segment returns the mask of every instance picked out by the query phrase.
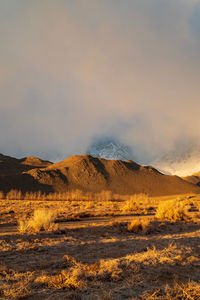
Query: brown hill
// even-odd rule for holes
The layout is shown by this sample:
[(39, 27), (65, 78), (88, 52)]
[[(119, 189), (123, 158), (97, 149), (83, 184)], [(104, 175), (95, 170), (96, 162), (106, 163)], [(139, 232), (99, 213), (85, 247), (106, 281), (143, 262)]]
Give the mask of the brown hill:
[(132, 161), (108, 160), (97, 158), (87, 155), (82, 155), (80, 156), (72, 156), (64, 161), (58, 163), (52, 164), (45, 168), (35, 169), (30, 170), (23, 175), (30, 175), (38, 183), (47, 187), (57, 192), (63, 192), (69, 190), (79, 189), (84, 191), (99, 192), (103, 190), (110, 190), (114, 193), (123, 194), (142, 193), (146, 193), (150, 195), (164, 195), (175, 194), (196, 193), (200, 193), (200, 188), (194, 184), (187, 182), (179, 177), (175, 176), (164, 175), (153, 168), (148, 166), (147, 167), (141, 166)]
[(27, 157), (20, 159), (15, 158), (1, 154), (0, 155), (0, 175), (12, 175), (19, 174), (25, 171), (27, 171), (34, 168), (43, 168), (47, 167), (52, 164), (51, 162), (42, 160), (38, 158), (34, 157)]
[(52, 164), (52, 162), (44, 160), (42, 160), (36, 157), (34, 157), (30, 156), (32, 157), (27, 157), (20, 159), (19, 158), (19, 163), (22, 165), (37, 167), (37, 168), (39, 167), (41, 168), (46, 167)]
[(42, 190), (44, 187), (37, 183), (32, 176), (28, 175), (25, 175), (24, 172), (26, 172), (35, 168), (45, 168), (52, 164), (51, 162), (42, 160), (38, 158), (32, 157), (27, 157), (20, 159), (15, 158), (1, 154), (0, 155), (0, 190), (7, 192), (11, 189), (19, 189), (23, 191), (36, 190), (38, 190), (41, 186)]
[(183, 177), (184, 180), (191, 183), (196, 185), (199, 186), (200, 186), (200, 172), (198, 172), (194, 174), (189, 176)]
[(6, 192), (12, 189), (18, 189), (24, 191), (35, 191), (40, 190), (43, 192), (62, 192), (79, 189), (83, 191), (99, 192), (103, 190), (109, 190), (115, 193), (122, 194), (145, 193), (152, 195), (166, 195), (173, 194), (196, 193), (200, 193), (200, 187), (179, 177), (175, 176), (164, 175), (153, 168), (149, 166), (145, 167), (138, 164), (132, 161), (108, 160), (93, 157), (89, 155), (72, 156), (61, 162), (53, 164), (51, 162), (45, 161), (32, 157), (27, 157), (22, 159), (18, 159), (2, 155), (0, 155), (0, 189)]

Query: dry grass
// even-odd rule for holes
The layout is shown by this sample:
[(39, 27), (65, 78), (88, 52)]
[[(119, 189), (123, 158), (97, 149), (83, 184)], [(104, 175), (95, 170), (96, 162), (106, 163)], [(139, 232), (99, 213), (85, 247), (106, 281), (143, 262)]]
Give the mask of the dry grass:
[(138, 210), (138, 206), (136, 202), (131, 199), (130, 199), (125, 202), (123, 208), (122, 206), (122, 211), (125, 212), (129, 212), (136, 211)]
[(11, 269), (7, 271), (6, 268), (1, 267), (0, 278), (0, 283), (1, 281), (0, 288), (0, 299), (19, 299), (25, 297), (26, 297), (31, 294), (30, 287), (30, 282), (33, 280), (34, 276), (32, 272), (27, 272), (21, 273)]
[(23, 197), (22, 192), (17, 190), (13, 190), (9, 191), (6, 195), (6, 199), (9, 200), (21, 200)]
[(166, 220), (174, 222), (179, 221), (187, 221), (190, 219), (188, 214), (189, 204), (187, 201), (182, 201), (178, 199), (175, 200), (161, 201), (158, 206), (157, 210), (156, 211), (156, 217), (161, 220)]
[[(79, 277), (79, 272), (81, 271), (77, 268), (73, 268), (75, 269), (72, 271), (66, 272), (68, 271), (63, 270), (60, 274), (49, 278), (47, 276), (47, 282), (49, 287), (55, 289), (64, 289), (62, 288), (69, 289), (74, 289), (72, 290), (78, 289), (82, 289), (87, 286), (85, 284)], [(45, 281), (44, 282), (45, 284)]]
[(64, 256), (66, 260), (66, 264), (68, 268), (67, 270), (63, 270), (58, 274), (54, 276), (48, 277), (50, 276), (42, 276), (41, 278), (37, 278), (36, 282), (45, 283), (51, 288), (56, 289), (64, 289), (62, 288), (68, 289), (79, 290), (83, 290), (89, 287), (91, 282), (94, 285), (99, 282), (105, 283), (108, 282), (116, 282), (120, 281), (124, 278), (125, 272), (130, 275), (131, 271), (137, 273), (139, 269), (135, 264), (130, 264), (126, 259), (123, 261), (116, 259), (101, 260), (97, 263), (89, 264), (85, 264), (78, 262), (72, 257)]
[(152, 208), (152, 204), (151, 206), (150, 200), (148, 196), (148, 195), (140, 193), (141, 194), (137, 194), (130, 196), (129, 197), (123, 204), (122, 208), (121, 208), (123, 212), (128, 212), (143, 213), (150, 208), (151, 210)]
[(9, 192), (5, 194), (1, 191), (0, 192), (0, 199), (15, 200), (40, 200), (63, 201), (93, 201), (91, 202), (98, 201), (120, 201), (124, 201), (131, 197), (135, 196), (125, 195), (114, 194), (110, 191), (104, 191), (104, 190), (98, 193), (86, 192), (77, 189), (77, 190), (65, 192), (58, 192), (46, 194), (41, 192), (42, 191), (34, 192), (30, 192), (22, 193), (21, 191), (15, 190), (14, 189), (9, 191)]
[[(103, 193), (94, 195), (93, 199), (91, 193), (91, 199), (87, 194), (83, 197), (78, 200), (72, 200), (73, 196), (70, 201), (67, 197), (71, 197), (70, 194), (57, 194), (43, 195), (40, 193), (29, 193), (26, 200), (2, 199), (1, 202), (1, 213), (0, 224), (10, 223), (14, 223), (24, 219), (30, 218), (34, 211), (42, 208), (50, 210), (57, 210), (57, 217), (58, 221), (70, 220), (74, 219), (75, 220), (88, 217), (97, 216), (119, 215), (128, 214), (145, 214), (151, 212), (148, 208), (152, 208), (152, 204), (148, 204), (152, 202), (152, 199), (149, 199), (149, 203), (146, 201), (142, 202), (143, 197), (139, 194), (134, 196), (122, 195), (112, 195), (112, 200), (106, 200), (105, 201), (104, 195), (108, 198), (109, 194)], [(53, 200), (50, 198), (55, 195), (55, 199), (60, 198), (60, 200)], [(13, 192), (12, 198), (18, 194)], [(49, 199), (39, 199), (43, 197), (47, 197)], [(78, 191), (74, 196), (76, 195), (78, 198)], [(65, 198), (69, 200), (61, 200)], [(30, 198), (33, 200), (28, 200)], [(138, 200), (136, 204), (136, 199)], [(133, 201), (129, 199), (133, 199)], [(154, 205), (153, 209), (155, 209)]]
[[(109, 221), (116, 221), (109, 224), (103, 224), (94, 219), (94, 224), (87, 220), (87, 224), (83, 225), (84, 221), (80, 222), (60, 223), (59, 231), (40, 234), (20, 234), (16, 231), (12, 232), (7, 231), (0, 233), (0, 298), (7, 300), (22, 299), (77, 299), (88, 300), (113, 299), (117, 300), (126, 299), (189, 299), (199, 299), (199, 282), (200, 278), (199, 271), (200, 260), (199, 253), (199, 239), (200, 225), (186, 222), (174, 224), (156, 220), (152, 220), (152, 217), (140, 217), (137, 221), (137, 225), (133, 223), (131, 231), (127, 231), (127, 220), (136, 217), (130, 216), (120, 216), (121, 222), (116, 222), (117, 218), (113, 219), (109, 217)], [(68, 208), (68, 202), (38, 201), (36, 205), (46, 208), (45, 212), (57, 209), (82, 210), (87, 202), (70, 202)], [(26, 201), (18, 201), (17, 204), (23, 206), (23, 213), (30, 207), (35, 208), (36, 202)], [(112, 201), (105, 201), (106, 209), (112, 207)], [(31, 213), (27, 222), (34, 218), (35, 214)], [(42, 219), (36, 214), (35, 220)], [(142, 234), (132, 234), (135, 230)], [(103, 202), (102, 206), (98, 209), (104, 210)], [(146, 233), (151, 233), (147, 237)], [(2, 225), (1, 229), (6, 228)], [(161, 228), (162, 224), (166, 225)]]
[[(6, 299), (77, 299), (88, 300), (113, 299), (117, 300), (126, 299), (164, 299), (199, 299), (199, 268), (200, 264), (199, 243), (200, 225), (189, 222), (174, 222), (178, 217), (170, 217), (170, 221), (154, 220), (153, 216), (144, 216), (144, 211), (152, 206), (154, 209), (168, 200), (172, 203), (179, 203), (185, 214), (180, 218), (182, 212), (178, 215), (181, 220), (186, 220), (185, 215), (189, 216), (198, 215), (198, 211), (190, 210), (192, 201), (199, 208), (200, 196), (198, 195), (190, 199), (186, 196), (179, 199), (175, 196), (155, 198), (149, 198), (141, 194), (131, 198), (126, 195), (119, 199), (110, 199), (114, 196), (107, 192), (106, 198), (97, 200), (84, 198), (71, 200), (17, 200), (5, 199), (0, 201), (0, 230), (0, 299)], [(126, 200), (130, 200), (137, 205), (137, 212), (143, 212), (136, 220), (135, 211), (130, 212), (130, 215), (124, 215), (123, 208)], [(34, 233), (36, 234), (19, 234), (14, 224), (17, 220), (21, 220), (21, 232)], [(50, 231), (56, 228), (54, 211), (57, 213), (56, 222), (61, 221), (57, 231)], [(76, 219), (84, 217), (80, 222), (65, 222), (72, 219)], [(84, 218), (92, 215), (96, 217), (92, 221)], [(40, 234), (40, 230), (48, 230), (49, 232)], [(170, 210), (168, 205), (165, 210)], [(9, 222), (13, 224), (5, 226)], [(116, 215), (113, 219), (112, 214)], [(100, 218), (95, 216), (104, 216)]]
[[(158, 201), (149, 198), (148, 195), (142, 193), (131, 195), (127, 195), (115, 194), (110, 191), (102, 191), (98, 193), (86, 192), (77, 189), (77, 190), (65, 192), (58, 192), (46, 194), (40, 191), (36, 192), (29, 192), (23, 193), (18, 190), (11, 190), (5, 194), (0, 190), (0, 199), (15, 200), (28, 200), (55, 201), (85, 201), (93, 203), (97, 201), (107, 202), (114, 201), (116, 202), (121, 201), (125, 202), (126, 200), (127, 210), (130, 206), (130, 210), (134, 210), (134, 205), (132, 209), (132, 204), (139, 205), (147, 203), (149, 205), (155, 204)], [(123, 209), (126, 210), (126, 208)]]
[[(158, 249), (154, 246), (143, 251), (115, 259), (100, 260), (92, 264), (78, 262), (75, 258), (68, 255), (64, 256), (65, 269), (61, 270), (57, 275), (53, 276), (44, 275), (36, 279), (35, 282), (43, 284), (54, 290), (75, 290), (81, 293), (92, 293), (93, 297), (92, 299), (97, 299), (94, 295), (95, 288), (100, 289), (109, 285), (117, 290), (118, 288), (118, 298), (115, 293), (114, 299), (160, 299), (189, 299), (199, 299), (200, 291), (200, 286), (198, 282), (194, 281), (184, 282), (186, 283), (177, 282), (173, 285), (174, 276), (173, 275), (173, 267), (180, 265), (180, 272), (182, 272), (185, 264), (185, 271), (187, 268), (187, 262), (194, 258), (191, 248), (183, 247), (181, 248), (174, 243), (169, 245), (163, 249)], [(139, 293), (141, 287), (148, 290), (140, 294), (140, 297), (123, 297), (123, 290), (131, 289)], [(169, 282), (166, 286), (162, 284), (162, 279)], [(148, 288), (153, 284), (158, 288), (150, 289)], [(183, 258), (185, 253), (187, 253), (187, 259)], [(170, 273), (170, 281), (168, 277)], [(120, 297), (120, 290), (122, 294)], [(91, 299), (86, 297), (85, 299)]]
[[(28, 219), (34, 212), (34, 210), (42, 209), (51, 210), (57, 210), (57, 221), (61, 222), (69, 220), (76, 220), (90, 217), (122, 215), (126, 214), (131, 215), (153, 215), (159, 205), (158, 212), (161, 206), (167, 201), (166, 208), (167, 211), (174, 214), (173, 210), (168, 208), (168, 203), (177, 203), (175, 202), (181, 203), (182, 207), (186, 204), (186, 211), (179, 208), (179, 219), (181, 210), (184, 212), (184, 218), (189, 207), (189, 215), (192, 216), (191, 212), (198, 214), (198, 207), (200, 207), (200, 200), (198, 196), (192, 199), (193, 208), (190, 199), (188, 201), (189, 196), (185, 196), (185, 200), (177, 199), (177, 196), (149, 198), (149, 197), (143, 194), (139, 194), (130, 196), (126, 195), (112, 195), (112, 200), (106, 200), (102, 197), (107, 193), (96, 194), (93, 199), (91, 194), (90, 196), (86, 193), (84, 197), (80, 198), (80, 200), (52, 200), (51, 196), (62, 199), (69, 196), (69, 198), (71, 193), (43, 195), (39, 193), (29, 193), (28, 197), (32, 197), (34, 200), (21, 200), (1, 199), (0, 202), (1, 207), (0, 224), (15, 223), (21, 220)], [(38, 200), (43, 197), (51, 197), (47, 200)], [(161, 215), (159, 211), (159, 218), (163, 219), (165, 218), (164, 214)], [(78, 191), (73, 195), (78, 197)], [(166, 218), (172, 220), (172, 216)], [(174, 208), (173, 204), (171, 206)]]
[(153, 290), (154, 291), (144, 293), (141, 297), (140, 299), (149, 300), (172, 300), (170, 299), (179, 300), (196, 300), (200, 299), (200, 283), (192, 281), (190, 281), (185, 283), (181, 283), (175, 282), (173, 286), (166, 285), (165, 288)]
[(34, 216), (27, 220), (19, 220), (19, 222), (18, 229), (20, 233), (36, 233), (40, 231), (49, 231), (56, 230), (58, 226), (54, 223), (55, 217), (56, 219), (56, 214), (54, 211), (42, 209), (39, 209), (34, 211)]
[(131, 232), (136, 233), (141, 232), (141, 231), (146, 233), (150, 232), (150, 231), (152, 227), (151, 223), (149, 219), (144, 218), (140, 219), (142, 218), (138, 219), (136, 219), (131, 222), (127, 225), (127, 230)]

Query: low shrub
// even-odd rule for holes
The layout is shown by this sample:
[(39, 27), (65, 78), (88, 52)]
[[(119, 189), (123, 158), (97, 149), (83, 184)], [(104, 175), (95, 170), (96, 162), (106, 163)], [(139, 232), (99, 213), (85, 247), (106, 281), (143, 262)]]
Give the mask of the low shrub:
[(141, 206), (143, 206), (143, 204), (148, 203), (149, 199), (148, 195), (144, 194), (140, 193), (142, 194), (137, 194), (130, 196), (131, 197), (127, 200), (125, 202), (122, 208), (122, 211), (126, 212), (130, 211), (134, 211), (141, 210)]
[(150, 220), (145, 218), (146, 219), (135, 219), (127, 225), (127, 230), (134, 233), (137, 233), (141, 231), (146, 233), (150, 231), (151, 227), (151, 225)]
[(123, 212), (136, 211), (138, 210), (138, 206), (136, 202), (131, 199), (130, 199), (125, 202), (123, 208), (122, 206), (122, 210)]
[(19, 222), (18, 229), (20, 233), (35, 233), (41, 231), (49, 231), (56, 230), (58, 227), (58, 225), (54, 223), (56, 216), (55, 212), (51, 210), (39, 209), (37, 210), (35, 210), (34, 213), (33, 217), (27, 220), (19, 220)]
[(156, 218), (162, 220), (166, 220), (174, 222), (179, 221), (187, 221), (189, 220), (188, 209), (188, 203), (184, 201), (178, 200), (169, 200), (167, 201), (161, 201), (158, 206), (156, 212)]

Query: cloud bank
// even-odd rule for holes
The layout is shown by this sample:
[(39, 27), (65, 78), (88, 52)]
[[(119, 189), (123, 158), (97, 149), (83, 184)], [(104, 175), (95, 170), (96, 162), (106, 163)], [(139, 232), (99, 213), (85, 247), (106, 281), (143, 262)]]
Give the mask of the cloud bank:
[(197, 142), (200, 138), (199, 128), (200, 94), (200, 1), (194, 0), (108, 0), (61, 0), (57, 1), (49, 0), (0, 0), (0, 135), (1, 139), (0, 152), (20, 157), (26, 155), (36, 155), (43, 158), (54, 159), (59, 156), (84, 153), (95, 136), (112, 136), (131, 146), (139, 162), (146, 162), (179, 145)]

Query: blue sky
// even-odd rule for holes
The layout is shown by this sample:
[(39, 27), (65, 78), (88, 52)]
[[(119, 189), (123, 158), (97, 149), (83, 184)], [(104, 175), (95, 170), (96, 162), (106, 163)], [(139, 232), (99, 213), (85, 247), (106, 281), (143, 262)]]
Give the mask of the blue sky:
[(172, 149), (179, 143), (199, 141), (200, 74), (200, 0), (84, 0), (0, 0), (0, 135), (1, 139), (0, 152), (16, 156), (35, 155), (50, 159), (76, 154), (84, 153), (95, 136), (113, 136), (132, 147), (140, 162), (146, 162)]

